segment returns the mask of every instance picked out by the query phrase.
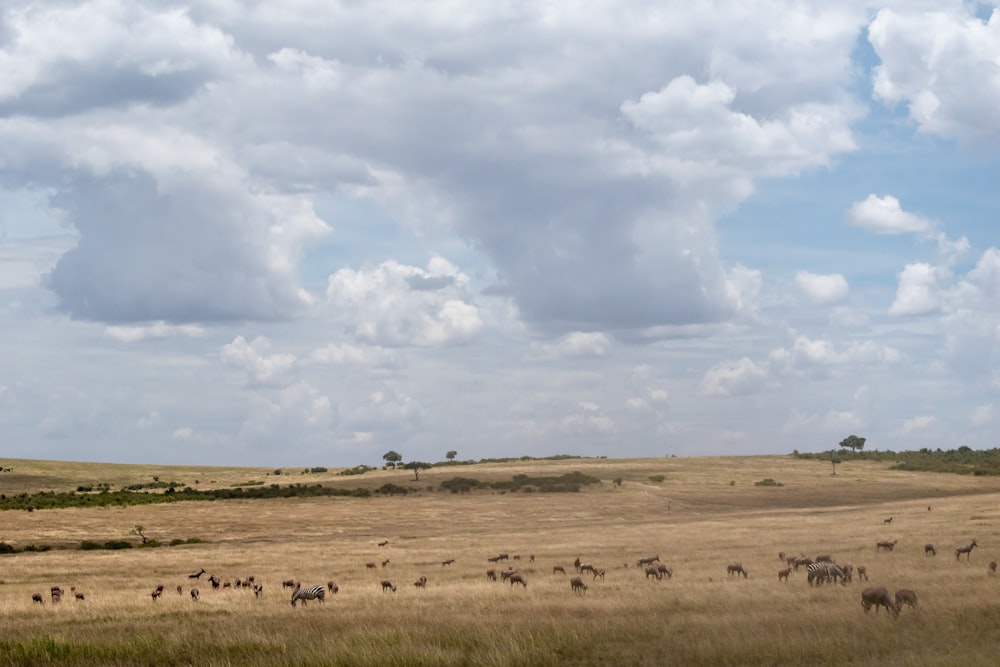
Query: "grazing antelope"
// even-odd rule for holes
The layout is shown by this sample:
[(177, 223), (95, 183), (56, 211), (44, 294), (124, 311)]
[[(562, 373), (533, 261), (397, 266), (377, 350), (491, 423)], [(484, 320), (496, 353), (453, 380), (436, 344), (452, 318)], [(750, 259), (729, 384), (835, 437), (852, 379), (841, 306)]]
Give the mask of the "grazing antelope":
[(381, 580), (381, 585), (383, 593), (388, 590), (394, 593), (397, 591), (396, 587), (394, 583), (390, 580)]
[(420, 576), (416, 582), (414, 582), (414, 586), (420, 588), (424, 588), (426, 587), (427, 579), (425, 576)]
[(897, 609), (901, 609), (904, 603), (905, 604), (912, 608), (917, 608), (917, 595), (914, 590), (906, 589), (898, 589), (895, 594), (895, 604)]
[(834, 561), (832, 555), (828, 554), (820, 554), (815, 557), (815, 562), (820, 562), (833, 563)]
[(442, 566), (448, 566), (452, 565), (455, 561), (455, 559), (450, 559), (442, 561)]
[(71, 586), (71, 591), (74, 595), (75, 599), (79, 601), (84, 601), (85, 597), (83, 593), (78, 591), (75, 586)]
[(498, 560), (504, 560), (504, 561), (508, 560), (508, 556), (509, 557), (507, 553), (501, 553), (497, 555)]
[(581, 564), (578, 570), (581, 574), (585, 572), (589, 572), (593, 574), (594, 569), (593, 565), (589, 564)]
[(807, 567), (813, 563), (813, 559), (803, 556), (798, 556), (793, 559), (792, 564), (794, 570), (797, 571), (800, 566), (805, 566)]
[(33, 603), (44, 604), (44, 600), (42, 594), (40, 593), (36, 593), (32, 594), (32, 599)]
[(880, 607), (884, 607), (889, 611), (898, 615), (899, 609), (894, 600), (890, 592), (884, 587), (876, 587), (874, 586), (864, 589), (861, 594), (861, 599), (862, 605), (866, 613), (870, 610), (873, 605), (878, 613)]
[[(669, 579), (672, 578), (672, 570), (664, 564), (661, 563), (656, 566), (656, 569), (660, 576), (665, 576)], [(603, 580), (603, 574), (602, 577)]]
[(742, 574), (744, 578), (748, 578), (748, 573), (743, 567), (741, 563), (737, 562), (732, 562), (727, 565), (727, 572), (730, 576), (735, 573), (738, 579), (740, 574)]
[(565, 570), (563, 566), (554, 566), (552, 570), (553, 574), (559, 573), (566, 574)]
[(384, 547), (390, 542), (387, 540), (385, 540), (378, 543), (379, 548), (380, 547)]
[(501, 578), (501, 582), (507, 581), (512, 575), (516, 574), (516, 570), (512, 568), (506, 568), (500, 572)]
[[(253, 591), (255, 598), (260, 598), (262, 594), (263, 590), (263, 583), (253, 583)], [(336, 590), (332, 591), (336, 593)]]
[(928, 543), (924, 545), (925, 556), (929, 555), (936, 556), (936, 550), (933, 544)]
[(778, 571), (778, 579), (780, 582), (783, 578), (787, 584), (787, 582), (792, 568), (786, 568)]
[(594, 568), (592, 571), (593, 579), (596, 580), (599, 576), (604, 582), (606, 572), (604, 568)]
[(518, 561), (521, 558), (520, 555), (516, 554), (512, 556), (512, 560)]
[(655, 577), (658, 581), (662, 579), (662, 574), (659, 572), (657, 567), (652, 565), (648, 565), (645, 569), (645, 574), (647, 579), (651, 576)]
[(891, 524), (893, 519), (891, 516), (883, 520), (883, 523), (886, 524)]
[(885, 540), (880, 540), (876, 542), (877, 551), (886, 550), (891, 552), (898, 541), (899, 540), (895, 540), (891, 542)]
[(339, 586), (333, 581), (327, 581), (327, 588), (328, 592), (335, 594), (339, 592)]
[(857, 566), (857, 571), (859, 579), (860, 580), (868, 581), (868, 577), (867, 573), (866, 566), (862, 565)]
[(192, 588), (190, 591), (190, 595), (193, 601), (195, 601), (199, 600), (199, 594), (200, 596), (199, 589), (197, 588)]
[(492, 569), (488, 569), (486, 573), (487, 579), (492, 581), (496, 581), (497, 579), (497, 575), (496, 570)]
[(996, 573), (997, 566), (997, 562), (995, 561), (991, 561), (988, 565), (988, 573), (991, 575), (995, 575)]
[(574, 593), (578, 593), (582, 594), (586, 591), (588, 587), (580, 576), (575, 576), (570, 580), (571, 588)]
[(955, 553), (957, 561), (963, 553), (967, 555), (967, 562), (971, 557), (971, 552), (974, 547), (978, 546), (975, 539), (973, 539), (970, 544), (965, 546), (956, 548)]
[(508, 578), (512, 588), (513, 588), (514, 584), (519, 583), (525, 588), (527, 587), (527, 582), (524, 577), (520, 573), (515, 572)]
[(207, 571), (203, 568), (202, 567), (199, 571), (188, 574), (188, 578), (193, 579), (198, 579)]

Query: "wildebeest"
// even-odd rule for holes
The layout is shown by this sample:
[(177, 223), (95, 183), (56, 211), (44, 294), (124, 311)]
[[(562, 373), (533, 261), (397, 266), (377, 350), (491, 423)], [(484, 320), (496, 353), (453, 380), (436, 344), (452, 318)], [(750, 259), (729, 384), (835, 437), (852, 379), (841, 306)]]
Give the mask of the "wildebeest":
[(895, 603), (897, 610), (902, 608), (903, 604), (905, 604), (912, 608), (917, 608), (917, 595), (914, 590), (906, 589), (898, 589), (895, 594)]
[(552, 570), (553, 574), (559, 573), (566, 574), (565, 570), (563, 566), (554, 566)]
[(588, 587), (580, 576), (574, 576), (570, 581), (571, 585), (571, 589), (576, 593), (584, 593)]
[(388, 590), (392, 592), (396, 592), (396, 587), (394, 583), (390, 580), (381, 580), (381, 585), (383, 593)]
[(520, 583), (523, 587), (527, 588), (527, 582), (523, 576), (519, 573), (515, 572), (508, 578), (512, 588), (516, 583)]
[(40, 593), (36, 593), (32, 594), (32, 599), (33, 603), (44, 604), (44, 600), (42, 594)]
[(936, 556), (936, 550), (933, 544), (929, 543), (924, 545), (925, 556), (929, 555)]
[(748, 572), (744, 568), (741, 563), (737, 562), (732, 562), (727, 565), (727, 572), (730, 576), (736, 574), (738, 579), (740, 574), (742, 574), (744, 578), (748, 578)]
[(492, 569), (488, 569), (486, 573), (487, 579), (492, 581), (496, 581), (497, 579), (497, 575), (496, 570)]
[(973, 539), (970, 544), (965, 546), (956, 548), (955, 552), (956, 560), (959, 560), (962, 554), (966, 554), (968, 561), (971, 557), (971, 552), (974, 547), (978, 546), (975, 539)]
[(876, 542), (877, 551), (885, 550), (892, 551), (898, 540), (890, 542), (886, 540), (880, 540)]
[(884, 606), (887, 610), (897, 615), (900, 609), (897, 607), (891, 594), (885, 587), (879, 586), (873, 586), (863, 590), (861, 594), (861, 599), (862, 605), (866, 613), (874, 606), (877, 613), (879, 608)]
[(328, 592), (335, 594), (339, 592), (339, 586), (333, 581), (327, 581), (327, 588)]

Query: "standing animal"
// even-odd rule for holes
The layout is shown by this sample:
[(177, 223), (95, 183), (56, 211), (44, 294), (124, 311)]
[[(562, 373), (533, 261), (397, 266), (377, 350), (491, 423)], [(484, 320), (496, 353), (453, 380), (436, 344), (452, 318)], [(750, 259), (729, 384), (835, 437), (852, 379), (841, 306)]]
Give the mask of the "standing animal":
[(814, 583), (818, 585), (831, 580), (836, 583), (839, 578), (842, 585), (846, 585), (846, 577), (843, 569), (835, 564), (826, 562), (815, 562), (808, 567), (807, 581), (811, 587)]
[(33, 593), (32, 595), (32, 599), (33, 603), (44, 604), (44, 600), (42, 594), (40, 593)]
[(378, 543), (379, 548), (380, 547), (384, 547), (389, 543), (388, 540), (385, 540)]
[(658, 554), (651, 557), (640, 558), (637, 563), (637, 567), (642, 567), (651, 564), (660, 560)]
[(304, 588), (300, 586), (296, 588), (291, 597), (290, 601), (292, 606), (295, 607), (297, 601), (301, 601), (304, 607), (307, 600), (317, 600), (321, 603), (325, 602), (325, 596), (326, 590), (324, 586), (319, 585)]
[(580, 576), (575, 576), (570, 580), (572, 592), (583, 594), (586, 591), (588, 587)]
[(891, 516), (883, 520), (884, 525), (885, 524), (891, 524), (893, 519)]
[[(52, 586), (50, 590), (51, 599), (53, 603), (57, 603), (61, 601), (64, 591), (61, 587), (57, 586)], [(162, 592), (162, 585), (160, 588), (160, 592)]]
[(328, 592), (335, 594), (339, 592), (339, 586), (333, 581), (327, 581), (327, 588)]
[(71, 587), (71, 592), (73, 592), (74, 596), (77, 601), (84, 601), (85, 599), (85, 594), (79, 591), (74, 587)]
[(878, 613), (880, 607), (884, 607), (889, 611), (898, 614), (899, 610), (891, 594), (885, 587), (877, 586), (872, 586), (863, 590), (861, 594), (861, 602), (866, 614), (873, 605)]
[(929, 555), (936, 556), (936, 550), (933, 544), (929, 543), (924, 545), (925, 556)]
[(519, 573), (515, 572), (509, 577), (509, 581), (512, 588), (513, 588), (514, 584), (519, 583), (524, 587), (527, 588), (527, 582), (525, 578)]
[(292, 579), (282, 580), (282, 588), (294, 588), (298, 587), (298, 582)]
[(955, 549), (956, 560), (959, 560), (961, 555), (963, 554), (967, 555), (967, 562), (971, 557), (971, 552), (974, 547), (978, 546), (975, 539), (973, 539), (970, 544)]
[(886, 540), (880, 540), (876, 542), (877, 551), (885, 550), (892, 551), (898, 540), (890, 542)]
[(190, 591), (190, 595), (192, 599), (192, 600), (197, 601), (199, 598), (200, 593), (198, 588), (192, 588)]
[(495, 569), (489, 569), (486, 573), (487, 579), (492, 581), (496, 581), (497, 579), (497, 574)]
[(800, 566), (807, 566), (812, 564), (813, 560), (805, 556), (798, 556), (793, 559), (791, 564), (796, 572)]
[(414, 582), (414, 587), (424, 588), (426, 587), (427, 579), (425, 576), (420, 576), (416, 582)]
[(780, 582), (783, 578), (787, 582), (792, 568), (786, 568), (778, 571), (778, 579)]
[[(263, 583), (254, 583), (253, 586), (253, 592), (255, 597), (257, 598), (261, 597), (263, 590)], [(336, 593), (336, 590), (332, 591)]]
[(207, 571), (203, 568), (202, 568), (198, 571), (190, 574), (187, 576), (191, 579), (198, 579)]
[(450, 559), (442, 561), (442, 566), (448, 566), (452, 565), (455, 561), (455, 559)]
[(830, 563), (834, 562), (832, 555), (828, 554), (820, 554), (815, 557), (815, 562), (826, 562)]
[(988, 573), (991, 575), (995, 575), (996, 573), (997, 566), (997, 562), (995, 561), (991, 561), (988, 565)]
[(382, 568), (384, 568), (389, 564), (390, 560), (388, 559), (385, 560), (381, 562), (383, 563), (381, 564)]
[(390, 580), (381, 580), (381, 585), (383, 593), (388, 590), (395, 593), (397, 589), (394, 583)]
[(862, 565), (857, 566), (857, 571), (859, 579), (860, 580), (868, 581), (868, 578), (866, 566)]
[(738, 579), (740, 574), (742, 574), (744, 578), (748, 578), (748, 572), (744, 568), (741, 563), (737, 562), (732, 562), (727, 565), (727, 572), (730, 576), (736, 574)]
[(898, 589), (895, 594), (895, 603), (897, 610), (902, 608), (903, 604), (905, 604), (912, 608), (917, 608), (917, 595), (914, 590), (906, 589)]
[(564, 567), (560, 566), (554, 566), (553, 569), (553, 574), (560, 573), (564, 574), (566, 573)]
[(654, 577), (658, 580), (662, 579), (662, 574), (659, 572), (657, 567), (653, 565), (648, 565), (645, 569), (645, 573), (647, 580), (650, 576)]
[(500, 572), (501, 578), (501, 582), (507, 581), (517, 571), (511, 568), (506, 568)]
[[(604, 582), (606, 571), (604, 568), (594, 568), (592, 571), (593, 579), (596, 580), (599, 576)], [(661, 566), (664, 567), (666, 566)], [(672, 571), (671, 574), (672, 576)]]

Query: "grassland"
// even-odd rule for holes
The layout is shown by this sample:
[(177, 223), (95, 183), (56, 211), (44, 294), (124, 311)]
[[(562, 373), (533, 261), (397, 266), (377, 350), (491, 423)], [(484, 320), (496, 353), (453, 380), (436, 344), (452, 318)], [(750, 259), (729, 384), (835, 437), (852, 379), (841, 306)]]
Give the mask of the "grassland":
[[(709, 458), (591, 459), (484, 464), (422, 471), (378, 471), (352, 477), (284, 471), (279, 480), (372, 488), (391, 482), (414, 490), (405, 496), (221, 501), (0, 513), (0, 540), (16, 547), (45, 544), (52, 550), (0, 556), (0, 664), (175, 665), (869, 665), (994, 665), (1000, 634), (1000, 580), (987, 574), (987, 562), (1000, 559), (1000, 478), (888, 470), (889, 463), (843, 460), (834, 477), (829, 463), (785, 457), (713, 457)], [(276, 481), (273, 469), (140, 466), (9, 460), (1, 460), (0, 494), (72, 490), (83, 483), (122, 486), (159, 479), (207, 489)], [(802, 571), (779, 583), (779, 551), (812, 555), (828, 551), (839, 561), (866, 565), (873, 583), (918, 591), (920, 607), (894, 616), (862, 612), (859, 583), (809, 588)], [(502, 481), (516, 474), (556, 475), (579, 471), (603, 480), (577, 493), (441, 493), (439, 483), (455, 476)], [(200, 601), (190, 600), (188, 573), (201, 568), (230, 581), (252, 575), (265, 586), (259, 599), (247, 590), (215, 590), (202, 578)], [(130, 532), (138, 524), (159, 543), (197, 538), (201, 543), (118, 551), (80, 551), (81, 541), (140, 540)], [(526, 590), (486, 580), (487, 558), (501, 552), (521, 555), (516, 565), (529, 581)], [(309, 585), (337, 581), (340, 593), (293, 609), (280, 582), (291, 577)], [(608, 571), (582, 595), (573, 595), (568, 582), (576, 556)], [(647, 580), (635, 560), (656, 554), (675, 571), (672, 579)], [(52, 585), (75, 586), (87, 599), (51, 604), (46, 593)], [(725, 564), (738, 559), (750, 573), (746, 581), (727, 577)], [(975, 538), (978, 544), (969, 561), (955, 561), (954, 548)], [(875, 551), (878, 539), (899, 540), (892, 553)], [(383, 577), (397, 582), (397, 593), (382, 593)], [(154, 602), (149, 593), (162, 583), (165, 595)], [(928, 541), (938, 547), (937, 557), (923, 555)], [(421, 574), (429, 579), (425, 590), (411, 585)], [(34, 592), (45, 592), (45, 605), (31, 603)], [(766, 478), (782, 486), (758, 486)], [(551, 573), (556, 564), (570, 575)]]

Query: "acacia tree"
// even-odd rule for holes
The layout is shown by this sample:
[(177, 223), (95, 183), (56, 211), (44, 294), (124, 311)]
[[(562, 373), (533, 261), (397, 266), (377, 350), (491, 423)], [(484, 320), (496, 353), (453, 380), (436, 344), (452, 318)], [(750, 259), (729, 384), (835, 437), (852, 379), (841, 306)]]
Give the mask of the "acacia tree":
[(403, 457), (397, 451), (391, 450), (385, 453), (382, 458), (386, 461), (387, 465), (395, 469), (398, 463), (401, 462)]
[(446, 457), (449, 461), (453, 461), (457, 455), (457, 451), (455, 450), (450, 450), (446, 453)]
[(855, 454), (864, 447), (866, 440), (865, 438), (854, 435), (850, 435), (839, 443), (840, 448), (850, 449), (854, 450)]
[(419, 481), (419, 471), (431, 468), (433, 464), (427, 462), (415, 461), (404, 464), (403, 468), (407, 470), (413, 470), (415, 476), (414, 481)]

